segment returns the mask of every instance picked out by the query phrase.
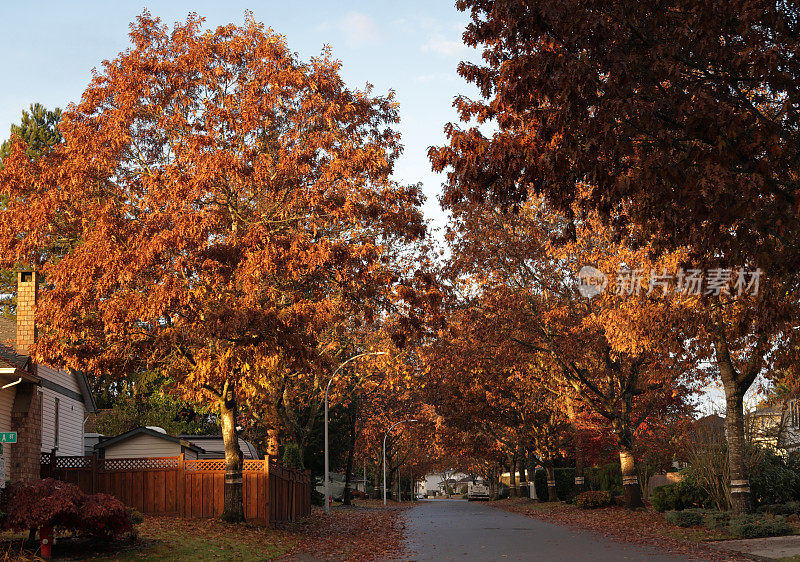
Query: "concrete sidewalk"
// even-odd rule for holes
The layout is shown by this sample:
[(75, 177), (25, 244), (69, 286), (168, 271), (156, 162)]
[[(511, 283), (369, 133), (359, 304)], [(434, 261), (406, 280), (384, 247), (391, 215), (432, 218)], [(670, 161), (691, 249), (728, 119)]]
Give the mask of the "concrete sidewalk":
[(777, 560), (789, 557), (797, 557), (800, 561), (800, 536), (796, 535), (773, 537), (753, 539), (731, 540), (707, 543), (711, 547), (721, 550), (728, 550), (748, 554), (752, 556), (770, 560)]

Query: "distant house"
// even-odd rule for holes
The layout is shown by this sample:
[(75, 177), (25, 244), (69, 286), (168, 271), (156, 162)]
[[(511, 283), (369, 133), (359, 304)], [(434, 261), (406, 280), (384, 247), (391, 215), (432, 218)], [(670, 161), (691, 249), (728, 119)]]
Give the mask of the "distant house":
[[(208, 435), (180, 435), (179, 437), (188, 441), (204, 450), (198, 458), (203, 459), (215, 459), (224, 458), (225, 452), (223, 437), (220, 435), (206, 436)], [(243, 439), (239, 438), (239, 446), (242, 451), (244, 459), (258, 459), (260, 458), (257, 450), (253, 444)]]
[(770, 406), (760, 406), (746, 416), (746, 428), (754, 442), (770, 448), (780, 453), (793, 452), (800, 449), (800, 399), (788, 399), (781, 404)]
[(87, 414), (96, 412), (96, 408), (86, 376), (80, 372), (56, 369), (42, 363), (37, 363), (28, 353), (35, 341), (36, 331), (34, 315), (40, 277), (31, 271), (22, 271), (18, 274), (17, 321), (0, 318), (0, 432), (17, 432), (17, 443), (4, 445), (0, 457), (0, 482), (37, 479), (40, 475), (41, 453), (54, 451), (59, 456), (79, 456), (84, 454), (84, 424)]
[[(185, 459), (220, 459), (225, 458), (223, 436), (203, 436), (189, 435), (171, 436), (163, 429), (159, 427), (140, 427), (114, 437), (106, 437), (95, 433), (89, 438), (97, 441), (93, 448), (93, 452), (97, 453), (99, 457), (108, 459), (115, 458), (168, 457), (183, 454)], [(240, 438), (239, 443), (244, 459), (259, 459), (258, 453), (255, 447), (249, 442)]]
[(156, 427), (140, 427), (114, 437), (102, 439), (94, 446), (94, 450), (100, 458), (110, 459), (121, 458), (164, 457), (170, 457), (184, 454), (186, 459), (198, 459), (205, 451), (201, 448), (181, 438), (168, 435), (163, 429)]

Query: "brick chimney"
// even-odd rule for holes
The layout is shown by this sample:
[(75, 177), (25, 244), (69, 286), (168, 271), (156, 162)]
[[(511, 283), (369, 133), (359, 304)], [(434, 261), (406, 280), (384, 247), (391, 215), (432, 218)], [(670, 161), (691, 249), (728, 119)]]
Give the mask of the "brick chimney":
[(29, 351), (35, 340), (36, 332), (34, 321), (35, 308), (38, 289), (39, 277), (33, 270), (23, 270), (18, 272), (17, 317), (16, 340), (17, 353), (23, 355), (30, 355)]

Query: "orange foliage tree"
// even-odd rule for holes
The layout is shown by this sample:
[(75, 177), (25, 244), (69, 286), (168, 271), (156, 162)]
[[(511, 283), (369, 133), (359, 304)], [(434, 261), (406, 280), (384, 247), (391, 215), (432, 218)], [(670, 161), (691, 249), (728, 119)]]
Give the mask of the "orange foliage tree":
[(450, 205), (469, 198), (517, 206), (534, 194), (542, 195), (570, 219), (594, 211), (620, 235), (667, 253), (686, 248), (685, 268), (764, 270), (763, 293), (749, 300), (702, 298), (696, 313), (697, 335), (717, 364), (726, 393), (729, 464), (735, 511), (750, 509), (743, 436), (743, 396), (758, 375), (771, 367), (770, 352), (793, 334), (796, 314), (786, 302), (796, 302), (800, 213), (798, 173), (800, 98), (796, 85), (800, 72), (797, 6), (792, 3), (758, 0), (750, 2), (634, 1), (582, 2), (460, 0), (457, 7), (471, 13), (472, 20), (464, 35), (465, 43), (483, 50), (483, 64), (461, 64), (460, 75), (478, 86), (482, 99), (457, 98), (456, 105), (464, 121), (493, 122), (498, 128), (488, 137), (476, 125), (466, 129), (448, 125), (449, 145), (430, 152), (436, 169), (450, 171), (444, 199)]
[[(619, 450), (626, 501), (631, 508), (642, 504), (634, 451), (637, 404), (657, 394), (667, 396), (684, 389), (683, 383), (694, 375), (693, 356), (682, 347), (682, 329), (686, 309), (659, 288), (651, 292), (644, 279), (632, 279), (631, 283), (616, 278), (617, 272), (642, 269), (659, 271), (680, 259), (680, 255), (670, 255), (654, 261), (646, 248), (635, 250), (618, 241), (597, 221), (567, 222), (542, 202), (535, 201), (526, 204), (515, 214), (504, 214), (490, 204), (453, 205), (454, 221), (450, 234), (452, 253), (450, 268), (465, 292), (472, 291), (484, 325), (494, 326), (496, 345), (507, 350), (498, 356), (523, 355), (516, 359), (529, 381), (537, 377), (539, 393), (558, 386), (565, 385), (589, 408), (607, 419), (614, 433)], [(607, 290), (589, 299), (579, 294), (577, 280), (579, 270), (590, 263), (607, 274)], [(563, 235), (567, 228), (574, 228), (574, 242), (566, 242)], [(560, 409), (568, 412), (566, 402)]]
[(170, 30), (146, 12), (131, 26), (132, 47), (97, 71), (79, 103), (65, 110), (61, 123), (64, 142), (34, 161), (19, 140), (12, 146), (0, 174), (0, 192), (9, 202), (0, 212), (0, 267), (18, 262), (31, 263), (46, 280), (36, 313), (40, 328), (35, 354), (53, 363), (118, 377), (143, 366), (166, 369), (188, 396), (214, 399), (219, 406), (226, 458), (224, 520), (242, 520), (241, 455), (236, 437), (236, 406), (275, 371), (310, 372), (323, 367), (318, 344), (319, 334), (344, 318), (369, 323), (394, 296), (400, 279), (387, 249), (423, 235), (418, 186), (399, 186), (389, 178), (401, 145), (392, 125), (399, 119), (394, 98), (347, 88), (338, 74), (340, 65), (327, 54), (300, 62), (281, 37), (247, 16), (244, 26), (229, 25), (205, 32), (200, 18), (193, 15)]

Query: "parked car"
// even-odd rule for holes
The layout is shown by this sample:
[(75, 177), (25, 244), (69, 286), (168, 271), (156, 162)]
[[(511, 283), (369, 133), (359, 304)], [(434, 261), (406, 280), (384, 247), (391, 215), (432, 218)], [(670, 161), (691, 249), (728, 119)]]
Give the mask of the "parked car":
[(467, 497), (468, 501), (481, 500), (490, 500), (489, 487), (483, 484), (470, 483), (468, 487)]

